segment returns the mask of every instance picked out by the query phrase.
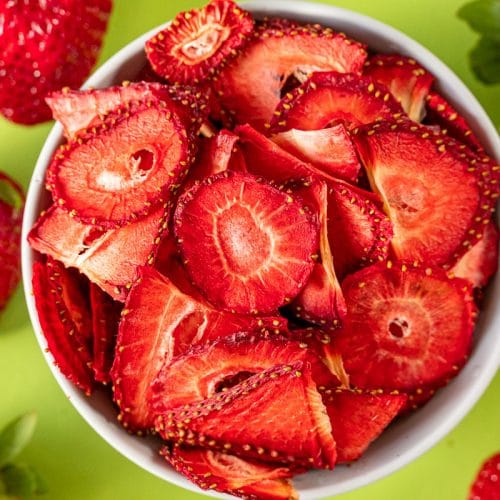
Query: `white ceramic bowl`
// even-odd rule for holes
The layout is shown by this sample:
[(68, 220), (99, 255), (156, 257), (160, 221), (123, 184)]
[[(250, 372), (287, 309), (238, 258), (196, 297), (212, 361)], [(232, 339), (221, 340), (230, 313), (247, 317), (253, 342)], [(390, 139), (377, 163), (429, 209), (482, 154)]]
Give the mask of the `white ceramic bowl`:
[[(442, 390), (421, 410), (391, 426), (369, 449), (363, 458), (349, 467), (340, 466), (334, 471), (314, 471), (298, 477), (295, 483), (303, 499), (315, 500), (355, 489), (388, 475), (407, 464), (432, 447), (457, 425), (477, 401), (495, 374), (500, 358), (500, 310), (497, 306), (500, 301), (500, 275), (491, 287), (476, 333), (476, 342), (469, 361), (458, 377)], [(365, 43), (378, 52), (396, 52), (413, 57), (436, 76), (439, 89), (468, 121), (491, 155), (500, 161), (500, 140), (490, 120), (476, 99), (452, 71), (426, 49), (400, 32), (380, 22), (347, 10), (314, 3), (287, 0), (250, 1), (242, 5), (259, 17), (267, 15), (288, 17), (307, 22), (318, 22), (344, 32)], [(116, 411), (104, 392), (98, 392), (88, 399), (64, 378), (54, 365), (51, 353), (45, 353), (46, 342), (42, 334), (33, 298), (31, 282), (34, 254), (26, 242), (26, 236), (47, 200), (43, 181), (46, 168), (54, 151), (62, 140), (62, 127), (56, 124), (48, 137), (39, 157), (29, 188), (24, 218), (22, 252), (23, 276), (26, 299), (34, 330), (47, 362), (61, 388), (84, 419), (113, 447), (139, 466), (168, 481), (191, 490), (201, 492), (197, 487), (168, 467), (157, 453), (157, 446), (150, 441), (128, 435), (116, 421)], [(134, 77), (144, 62), (143, 44), (157, 29), (132, 42), (116, 54), (89, 79), (85, 86), (105, 87)], [(205, 492), (211, 497), (230, 498), (214, 492)]]

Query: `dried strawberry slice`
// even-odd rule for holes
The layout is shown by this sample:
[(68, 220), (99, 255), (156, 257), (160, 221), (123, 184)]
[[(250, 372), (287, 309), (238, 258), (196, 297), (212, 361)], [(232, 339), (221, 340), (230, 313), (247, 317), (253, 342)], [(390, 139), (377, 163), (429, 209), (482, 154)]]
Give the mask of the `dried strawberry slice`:
[(377, 54), (368, 60), (365, 64), (364, 74), (386, 86), (394, 97), (400, 102), (402, 107), (411, 119), (417, 122), (421, 122), (425, 115), (425, 101), (429, 93), (434, 77), (413, 59), (399, 55), (395, 55)]
[(489, 172), (487, 166), (459, 150), (456, 142), (431, 132), (423, 126), (405, 122), (397, 124), (387, 123), (364, 127), (354, 137), (360, 157), (367, 170), (372, 189), (380, 195), (384, 202), (384, 209), (393, 223), (394, 236), (391, 242), (392, 249), (399, 259), (423, 261), (428, 265), (454, 264), (481, 236), (495, 206), (498, 195), (498, 179)]
[(175, 189), (193, 158), (192, 147), (180, 117), (161, 101), (152, 104), (133, 104), (113, 110), (97, 129), (60, 148), (49, 166), (47, 181), (56, 202), (81, 221), (111, 227), (116, 227), (148, 214), (169, 197), (169, 191)]
[(465, 143), (474, 150), (479, 151), (483, 151), (483, 146), (477, 137), (476, 137), (467, 121), (439, 94), (431, 91), (427, 97), (426, 110), (427, 108), (425, 123), (431, 125), (438, 125), (445, 133), (461, 142)]
[(21, 275), (20, 250), (20, 236), (24, 204), (24, 194), (21, 187), (12, 179), (1, 171), (0, 173), (0, 287), (0, 311), (5, 307), (9, 299), (18, 285)]
[(277, 317), (263, 318), (252, 316), (236, 315), (215, 310), (200, 298), (187, 295), (180, 290), (168, 279), (152, 268), (141, 268), (139, 279), (131, 290), (123, 311), (123, 318), (120, 324), (115, 358), (111, 374), (114, 385), (114, 396), (121, 410), (121, 418), (124, 425), (136, 429), (152, 428), (153, 418), (149, 402), (152, 395), (152, 383), (163, 365), (168, 365), (173, 358), (182, 354), (192, 345), (207, 342), (242, 331), (280, 330), (286, 327), (286, 321)]
[(50, 277), (49, 272), (50, 263), (35, 262), (33, 268), (33, 294), (41, 328), (47, 342), (48, 347), (54, 359), (54, 363), (66, 377), (88, 395), (92, 392), (93, 383), (90, 365), (91, 359), (86, 348), (78, 342), (74, 334), (75, 328), (62, 297), (61, 292)]
[(332, 71), (315, 73), (299, 87), (286, 95), (277, 106), (271, 124), (271, 131), (278, 132), (292, 129), (309, 130), (317, 130), (329, 127), (340, 121), (349, 129), (378, 120), (391, 120), (395, 114), (399, 115), (403, 113), (402, 109), (385, 87), (369, 78), (350, 73), (340, 73)]
[(238, 50), (244, 45), (246, 37), (253, 31), (253, 20), (250, 13), (240, 8), (237, 4), (230, 0), (212, 0), (201, 9), (184, 12), (177, 15), (168, 27), (146, 42), (146, 54), (155, 72), (172, 83), (184, 83), (199, 82), (213, 74), (230, 59), (234, 58)]
[(178, 443), (206, 447), (218, 451), (229, 450), (237, 456), (260, 459), (272, 462), (291, 463), (318, 468), (334, 468), (336, 454), (331, 425), (320, 395), (311, 376), (309, 364), (299, 361), (292, 364), (278, 366), (251, 377), (221, 394), (194, 404), (183, 406), (158, 417), (155, 422), (156, 429), (164, 439), (174, 440)]
[(499, 231), (494, 221), (487, 224), (481, 239), (470, 248), (451, 270), (454, 275), (467, 280), (475, 287), (480, 288), (486, 286), (489, 280), (496, 272), (498, 264), (498, 253)]
[(359, 175), (360, 165), (354, 146), (346, 128), (342, 123), (338, 123), (323, 130), (307, 131), (292, 129), (271, 136), (271, 140), (281, 147), (301, 160), (309, 163), (328, 174), (349, 181), (355, 181)]
[(470, 287), (466, 281), (456, 278), (451, 280), (440, 268), (430, 269), (409, 268), (404, 263), (397, 266), (388, 261), (387, 265), (379, 264), (364, 269), (346, 278), (342, 284), (348, 310), (348, 319), (344, 331), (334, 337), (334, 347), (341, 354), (352, 384), (362, 388), (415, 391), (421, 387), (440, 384), (443, 380), (456, 373), (455, 365), (460, 365), (469, 352), (474, 324), (475, 310)]
[(343, 34), (335, 33), (330, 29), (319, 29), (311, 27), (292, 26), (282, 29), (257, 30), (253, 38), (244, 49), (240, 56), (227, 65), (216, 78), (214, 85), (223, 107), (233, 114), (238, 123), (248, 123), (262, 131), (272, 118), (272, 114), (279, 102), (281, 93), (290, 77), (295, 77), (300, 83), (310, 74), (315, 71), (361, 72), (366, 56), (365, 48), (357, 42), (347, 39)]
[(262, 181), (251, 175), (227, 171), (209, 178), (183, 195), (178, 204), (175, 214), (175, 232), (189, 275), (211, 303), (220, 308), (244, 314), (254, 312), (268, 313), (291, 301), (304, 285), (312, 271), (314, 263), (312, 257), (318, 250), (318, 224), (315, 217), (305, 213), (301, 205), (291, 196)]
[(337, 450), (337, 463), (350, 462), (359, 459), (369, 446), (383, 431), (399, 413), (407, 401), (407, 396), (403, 394), (384, 393), (383, 391), (375, 391), (367, 392), (337, 389), (322, 391), (323, 398), (332, 426), (333, 434)]
[(113, 300), (109, 295), (104, 292), (96, 285), (92, 283), (90, 285), (90, 301), (92, 317), (93, 345), (93, 362), (92, 367), (96, 381), (106, 384), (110, 382), (110, 370), (113, 362), (116, 338), (122, 308), (122, 304)]
[(53, 205), (48, 211), (42, 214), (28, 236), (30, 244), (34, 250), (60, 261), (67, 267), (74, 267), (96, 284), (116, 300), (124, 301), (132, 282), (136, 279), (138, 266), (153, 264), (170, 211), (169, 207), (161, 207), (143, 219), (120, 228), (107, 230), (98, 226), (87, 225), (77, 221), (65, 211)]
[(320, 385), (339, 385), (336, 376), (330, 372), (316, 355), (299, 342), (290, 340), (280, 335), (264, 337), (260, 334), (256, 335), (242, 333), (224, 337), (214, 342), (196, 346), (176, 358), (170, 363), (165, 363), (152, 384), (150, 400), (154, 415), (163, 414), (168, 410), (211, 397), (235, 381), (239, 381), (279, 364), (287, 364), (300, 360), (308, 361), (311, 366), (313, 379)]
[(202, 489), (214, 490), (245, 498), (257, 498), (261, 500), (298, 500), (298, 495), (288, 479), (292, 477), (294, 473), (289, 467), (281, 467), (269, 465), (259, 461), (251, 460), (244, 460), (234, 455), (200, 448), (185, 448), (177, 446), (172, 447), (164, 446), (160, 453), (175, 470), (185, 476)]
[(500, 472), (500, 453), (496, 453), (490, 457), (482, 464), (470, 489), (468, 500), (498, 500), (500, 497), (499, 478)]

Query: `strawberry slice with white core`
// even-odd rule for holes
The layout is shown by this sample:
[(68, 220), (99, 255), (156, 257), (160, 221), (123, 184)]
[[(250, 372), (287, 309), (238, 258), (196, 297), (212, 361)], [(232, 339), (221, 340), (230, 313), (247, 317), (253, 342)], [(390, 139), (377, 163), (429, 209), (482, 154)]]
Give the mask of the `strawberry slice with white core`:
[(209, 342), (242, 331), (278, 331), (286, 326), (285, 320), (276, 317), (262, 318), (251, 316), (236, 315), (216, 310), (202, 300), (188, 295), (179, 290), (171, 281), (152, 268), (142, 268), (139, 272), (139, 278), (129, 294), (122, 314), (123, 318), (120, 324), (115, 358), (111, 373), (114, 389), (115, 400), (120, 408), (122, 424), (135, 430), (151, 428), (153, 423), (150, 401), (153, 394), (152, 383), (163, 366), (168, 366), (174, 357), (182, 354), (192, 345)]
[(271, 124), (271, 131), (278, 132), (292, 129), (309, 130), (317, 130), (329, 127), (340, 121), (349, 129), (379, 120), (390, 120), (395, 115), (403, 115), (403, 110), (384, 86), (377, 83), (370, 78), (351, 73), (340, 73), (333, 71), (315, 73), (299, 87), (286, 94), (277, 106)]
[(167, 446), (161, 449), (160, 453), (173, 468), (203, 489), (214, 490), (245, 498), (258, 498), (262, 500), (298, 500), (298, 495), (289, 480), (294, 474), (290, 468), (269, 465), (259, 461), (251, 460), (245, 460), (234, 455), (200, 448), (186, 448), (175, 446), (171, 449)]
[(217, 77), (214, 85), (223, 107), (233, 114), (237, 123), (249, 123), (262, 132), (271, 119), (274, 111), (280, 100), (281, 93), (290, 77), (294, 77), (300, 82), (316, 71), (331, 71), (360, 73), (366, 58), (366, 52), (363, 45), (329, 29), (321, 29), (304, 26), (290, 26), (281, 30), (274, 28), (259, 30), (238, 57), (225, 67)]
[(318, 385), (339, 385), (336, 376), (330, 372), (318, 356), (298, 341), (293, 341), (276, 334), (265, 337), (261, 334), (242, 333), (224, 337), (211, 343), (196, 346), (177, 357), (170, 363), (165, 363), (151, 384), (150, 403), (154, 414), (162, 414), (171, 409), (208, 398), (238, 382), (278, 364), (287, 364), (301, 360), (308, 361), (311, 366), (313, 378)]
[(331, 425), (320, 395), (312, 378), (308, 363), (298, 361), (288, 365), (281, 365), (255, 375), (222, 393), (211, 398), (175, 409), (158, 417), (155, 422), (155, 428), (165, 440), (174, 440), (179, 444), (195, 445), (219, 451), (229, 450), (237, 456), (260, 459), (271, 462), (290, 463), (312, 467), (334, 469), (336, 454)]
[(307, 214), (299, 202), (290, 195), (251, 175), (228, 171), (209, 178), (183, 195), (178, 204), (175, 214), (175, 234), (189, 274), (194, 282), (212, 304), (219, 308), (240, 313), (269, 313), (290, 302), (305, 284), (312, 271), (318, 248), (318, 223), (314, 214)]
[(428, 265), (454, 264), (481, 236), (495, 206), (498, 193), (498, 179), (489, 176), (489, 171), (483, 176), (481, 163), (458, 150), (457, 143), (440, 135), (435, 135), (422, 126), (408, 122), (378, 124), (360, 128), (354, 139), (361, 159), (366, 168), (372, 189), (380, 195), (384, 203), (384, 209), (394, 226), (394, 236), (391, 242), (392, 249), (400, 260), (423, 261)]
[(309, 163), (328, 174), (349, 181), (356, 181), (360, 168), (360, 164), (354, 146), (346, 128), (342, 123), (338, 123), (325, 129), (313, 131), (307, 131), (292, 129), (271, 136), (271, 140), (281, 147), (301, 160)]
[(124, 301), (131, 286), (137, 276), (139, 266), (153, 264), (169, 213), (169, 208), (161, 207), (143, 219), (119, 228), (107, 230), (101, 227), (81, 223), (57, 206), (52, 206), (48, 211), (42, 214), (28, 236), (30, 245), (34, 250), (60, 261), (67, 267), (74, 267), (105, 291), (115, 300)]
[(146, 54), (155, 72), (172, 83), (187, 83), (198, 82), (212, 75), (229, 60), (235, 56), (237, 51), (245, 42), (246, 37), (253, 31), (253, 20), (250, 13), (240, 8), (237, 4), (230, 0), (211, 0), (207, 5), (200, 9), (181, 13), (177, 15), (168, 27), (158, 33), (146, 42)]
[(412, 120), (419, 122), (423, 119), (426, 113), (425, 108), (425, 101), (435, 78), (413, 59), (399, 55), (392, 55), (378, 54), (368, 60), (365, 64), (364, 74), (386, 86), (394, 97), (400, 102), (404, 110)]
[(457, 366), (461, 364), (469, 353), (474, 325), (475, 311), (470, 285), (465, 280), (448, 278), (444, 271), (438, 268), (420, 269), (390, 262), (386, 264), (378, 264), (364, 269), (346, 278), (342, 284), (348, 311), (347, 321), (344, 330), (334, 338), (334, 347), (341, 354), (352, 385), (362, 388), (413, 391), (425, 386), (438, 385), (457, 371)]
[(162, 101), (156, 101), (151, 104), (134, 104), (116, 109), (108, 115), (100, 126), (59, 149), (49, 167), (47, 181), (56, 203), (84, 222), (111, 227), (116, 227), (148, 214), (168, 197), (186, 171), (193, 158), (191, 142), (187, 136), (186, 130), (179, 116)]

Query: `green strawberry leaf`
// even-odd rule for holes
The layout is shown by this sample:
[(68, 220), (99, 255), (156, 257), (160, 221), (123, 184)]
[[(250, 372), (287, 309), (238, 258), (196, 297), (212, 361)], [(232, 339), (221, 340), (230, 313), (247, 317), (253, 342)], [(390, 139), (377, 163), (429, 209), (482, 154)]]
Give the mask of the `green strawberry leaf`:
[(469, 55), (471, 67), (478, 78), (483, 82), (489, 84), (500, 83), (500, 41), (497, 42), (488, 38), (482, 37)]
[(0, 477), (4, 485), (7, 494), (10, 495), (22, 496), (21, 497), (44, 493), (47, 491), (46, 486), (34, 469), (29, 466), (22, 464), (15, 465), (9, 464), (0, 470)]
[(32, 412), (19, 417), (7, 425), (0, 433), (0, 467), (2, 467), (16, 457), (28, 443), (31, 439), (36, 425), (37, 417), (36, 413)]
[(498, 40), (500, 43), (500, 0), (475, 0), (461, 7), (457, 13), (459, 17), (467, 22), (473, 30), (492, 39)]

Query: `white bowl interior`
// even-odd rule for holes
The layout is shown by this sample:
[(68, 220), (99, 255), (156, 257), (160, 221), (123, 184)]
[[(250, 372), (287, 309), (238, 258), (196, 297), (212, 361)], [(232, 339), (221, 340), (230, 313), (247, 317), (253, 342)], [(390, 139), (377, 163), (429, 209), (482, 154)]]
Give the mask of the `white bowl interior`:
[[(295, 483), (303, 499), (315, 500), (355, 489), (388, 475), (412, 461), (438, 442), (459, 422), (478, 400), (495, 374), (500, 360), (500, 314), (495, 306), (500, 300), (500, 280), (497, 276), (490, 288), (476, 332), (475, 346), (469, 361), (458, 377), (436, 395), (424, 408), (392, 425), (369, 449), (359, 461), (348, 467), (340, 466), (334, 471), (315, 471), (299, 476)], [(380, 52), (396, 52), (413, 57), (430, 70), (437, 78), (439, 88), (446, 97), (470, 123), (490, 154), (500, 161), (500, 140), (490, 120), (475, 98), (453, 72), (426, 49), (397, 30), (370, 18), (347, 10), (314, 3), (286, 0), (257, 1), (242, 4), (257, 17), (272, 16), (290, 17), (301, 21), (318, 22), (344, 32)], [(151, 439), (142, 439), (128, 435), (117, 422), (115, 409), (104, 391), (98, 391), (90, 398), (86, 397), (62, 376), (54, 366), (51, 354), (45, 352), (46, 342), (41, 331), (32, 293), (32, 266), (36, 256), (27, 243), (26, 237), (47, 200), (44, 184), (45, 171), (53, 153), (62, 140), (62, 127), (56, 124), (49, 135), (39, 157), (28, 191), (22, 235), (22, 257), (24, 289), (29, 312), (36, 336), (50, 368), (65, 394), (85, 420), (112, 446), (132, 461), (152, 473), (172, 483), (194, 491), (201, 492), (198, 488), (168, 467), (157, 453), (158, 443)], [(135, 77), (144, 62), (143, 45), (157, 28), (132, 42), (114, 56), (89, 79), (85, 86), (104, 87)], [(203, 493), (213, 497), (232, 498), (212, 491)]]

